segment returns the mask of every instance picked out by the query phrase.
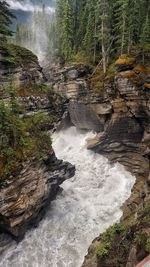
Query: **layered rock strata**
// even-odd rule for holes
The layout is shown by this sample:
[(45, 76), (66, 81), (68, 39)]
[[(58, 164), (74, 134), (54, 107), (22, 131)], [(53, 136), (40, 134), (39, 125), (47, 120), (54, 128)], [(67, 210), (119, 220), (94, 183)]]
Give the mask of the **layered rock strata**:
[(47, 160), (46, 158), (45, 164), (37, 166), (36, 162), (34, 163), (31, 159), (24, 163), (23, 168), (7, 179), (0, 181), (0, 231), (3, 232), (4, 231), (12, 234), (14, 237), (19, 238), (23, 237), (27, 229), (32, 225), (37, 225), (38, 221), (43, 217), (46, 208), (55, 197), (59, 190), (59, 185), (64, 181), (72, 177), (75, 172), (75, 168), (70, 164), (57, 159), (52, 151), (52, 153)]
[(8, 94), (7, 89), (11, 81), (17, 88), (23, 87), (21, 88), (27, 88), (32, 83), (40, 83), (45, 81), (45, 77), (43, 75), (42, 70), (38, 62), (38, 58), (30, 51), (24, 48), (17, 46), (8, 44), (4, 44), (6, 45), (0, 46), (0, 98), (7, 98)]
[[(127, 225), (123, 233), (116, 232), (112, 241), (112, 249), (104, 248), (103, 253), (108, 252), (107, 256), (98, 260), (97, 256), (97, 252), (101, 245), (102, 239), (101, 235), (95, 239), (90, 247), (87, 255), (83, 264), (84, 267), (133, 267), (145, 257), (148, 253), (146, 249), (146, 241), (150, 233), (149, 218), (150, 211), (149, 207), (150, 195), (150, 184), (149, 179), (150, 167), (149, 163), (150, 155), (150, 92), (150, 80), (149, 69), (139, 65), (135, 60), (130, 64), (119, 64), (114, 74), (109, 77), (109, 73), (103, 83), (103, 88), (98, 89), (103, 91), (98, 93), (91, 86), (90, 80), (92, 75), (90, 70), (86, 67), (68, 67), (63, 69), (51, 70), (55, 78), (49, 77), (51, 82), (54, 86), (55, 90), (67, 98), (69, 102), (68, 108), (71, 122), (79, 129), (95, 130), (97, 133), (96, 139), (88, 140), (88, 148), (109, 158), (111, 162), (118, 162), (124, 165), (137, 179), (132, 191), (131, 197), (127, 200), (123, 207), (123, 216), (121, 221)], [(81, 73), (80, 68), (85, 70)], [(116, 254), (116, 249), (118, 252), (118, 257)]]
[(85, 66), (75, 67), (67, 67), (63, 69), (49, 69), (50, 76), (49, 79), (55, 90), (68, 99), (68, 109), (71, 122), (79, 129), (83, 129), (92, 130), (100, 133), (96, 139), (89, 143), (89, 148), (108, 157), (112, 161), (117, 161), (126, 166), (126, 168), (134, 174), (148, 174), (149, 170), (150, 140), (150, 91), (146, 87), (150, 82), (149, 72), (135, 64), (134, 66), (130, 65), (128, 66), (120, 65), (113, 78), (104, 80), (104, 85), (101, 93), (97, 94), (91, 86), (90, 83), (91, 72), (89, 68)]

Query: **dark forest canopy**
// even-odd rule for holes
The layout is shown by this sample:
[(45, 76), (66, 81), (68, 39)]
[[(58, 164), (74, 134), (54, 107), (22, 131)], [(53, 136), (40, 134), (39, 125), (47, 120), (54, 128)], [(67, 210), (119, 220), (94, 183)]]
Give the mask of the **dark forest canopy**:
[(150, 11), (149, 4), (149, 0), (92, 0), (57, 0), (56, 3), (55, 28), (55, 42), (54, 47), (57, 47), (57, 54), (67, 60), (72, 57), (73, 54), (82, 53), (94, 62), (101, 56), (103, 58), (104, 72), (105, 72), (107, 63), (111, 57), (112, 59), (119, 54), (130, 53), (134, 47), (142, 48), (145, 53), (150, 47), (150, 20), (149, 15)]
[[(126, 53), (130, 54), (133, 51), (140, 51), (143, 55), (143, 62), (145, 56), (150, 50), (150, 0), (79, 0), (56, 0), (56, 10), (51, 21), (47, 20), (46, 28), (45, 32), (48, 37), (48, 53), (63, 62), (70, 60), (75, 56), (87, 58), (90, 62), (96, 63), (102, 60), (104, 73), (106, 70), (108, 63), (119, 55)], [(6, 1), (0, 1), (0, 31), (1, 39), (6, 39), (6, 37), (11, 35), (12, 33), (9, 27), (14, 16), (12, 14), (9, 10)], [(20, 25), (17, 27), (16, 40), (17, 44), (21, 44), (26, 42), (20, 42), (27, 36), (31, 36), (30, 27), (25, 27)], [(41, 13), (41, 17), (46, 18), (46, 14)], [(38, 15), (40, 22), (41, 20), (40, 14)], [(43, 12), (46, 12), (44, 8)]]

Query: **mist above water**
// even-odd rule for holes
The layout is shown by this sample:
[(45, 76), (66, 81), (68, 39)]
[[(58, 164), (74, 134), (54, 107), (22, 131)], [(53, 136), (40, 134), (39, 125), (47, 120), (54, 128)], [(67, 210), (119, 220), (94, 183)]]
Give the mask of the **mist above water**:
[[(14, 29), (16, 32), (14, 39), (16, 44), (24, 47), (27, 48), (37, 55), (40, 61), (41, 61), (48, 56), (47, 55), (50, 49), (50, 41), (51, 43), (50, 36), (51, 22), (53, 15), (55, 11), (54, 5), (52, 5), (51, 1), (46, 2), (46, 0), (44, 1), (35, 1), (27, 0), (23, 1), (11, 0), (7, 0), (8, 5), (9, 4), (12, 11), (16, 16), (18, 21), (14, 21), (15, 25), (16, 25), (16, 29)], [(20, 15), (20, 12), (23, 12), (23, 19)]]
[(121, 207), (125, 200), (130, 196), (131, 190), (135, 180), (120, 164), (110, 165), (104, 157), (86, 149), (86, 139), (94, 136), (92, 132), (86, 133), (78, 131), (73, 127), (65, 131), (53, 134), (53, 146), (58, 158), (69, 161), (76, 166), (76, 173), (74, 177), (64, 182), (62, 185), (63, 190), (52, 203), (47, 215), (41, 222), (38, 228), (27, 233), (24, 240), (15, 247), (14, 245), (10, 248), (0, 262), (0, 267), (81, 267), (85, 255), (89, 246), (93, 239), (106, 229), (110, 225), (118, 221), (122, 214)]
[(47, 12), (54, 12), (54, 8), (50, 0), (46, 1), (42, 0), (44, 1), (34, 0), (36, 1), (26, 0), (21, 0), (23, 1), (19, 0), (20, 1), (16, 0), (6, 0), (6, 1), (9, 5), (12, 10), (20, 10), (30, 12), (34, 12), (35, 10), (38, 11), (42, 11), (42, 7), (41, 3), (46, 4)]

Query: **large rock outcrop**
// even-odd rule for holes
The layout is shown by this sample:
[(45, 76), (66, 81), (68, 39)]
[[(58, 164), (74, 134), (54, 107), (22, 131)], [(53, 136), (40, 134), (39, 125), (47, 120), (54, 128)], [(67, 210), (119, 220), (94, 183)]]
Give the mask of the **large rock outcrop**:
[[(77, 128), (97, 131), (97, 136), (93, 139), (88, 141), (88, 148), (107, 157), (113, 162), (119, 162), (135, 175), (137, 179), (132, 191), (131, 197), (127, 200), (123, 207), (123, 215), (121, 225), (116, 226), (108, 231), (108, 235), (104, 233), (104, 237), (108, 236), (108, 240), (103, 241), (103, 236), (96, 238), (90, 247), (87, 255), (83, 264), (84, 267), (133, 267), (145, 257), (148, 253), (147, 248), (149, 240), (148, 237), (150, 233), (149, 218), (150, 185), (149, 178), (150, 166), (149, 164), (150, 154), (150, 77), (149, 68), (142, 66), (133, 58), (123, 55), (116, 63), (116, 68), (110, 69), (104, 78), (100, 81), (101, 77), (92, 77), (91, 70), (86, 67), (69, 67), (61, 69), (52, 69), (48, 78), (55, 90), (68, 99), (68, 109), (71, 121)], [(92, 80), (97, 81), (98, 86), (95, 90)], [(126, 223), (122, 230), (122, 224)], [(101, 252), (97, 255), (98, 249)]]
[(10, 83), (14, 83), (13, 84), (16, 88), (20, 88), (25, 89), (29, 87), (31, 83), (40, 83), (45, 81), (45, 78), (41, 70), (42, 70), (38, 62), (38, 58), (30, 51), (27, 49), (11, 44), (4, 44), (0, 46), (0, 98), (3, 98), (8, 96), (8, 88)]
[[(149, 246), (149, 241), (150, 227), (149, 223), (150, 219), (150, 184), (149, 180), (150, 166), (149, 162), (150, 156), (150, 104), (149, 100), (150, 96), (150, 82), (149, 69), (139, 65), (137, 65), (135, 59), (133, 65), (118, 64), (118, 70), (113, 78), (112, 83), (108, 80), (105, 83), (105, 89), (107, 96), (107, 100), (112, 104), (112, 113), (106, 126), (105, 131), (100, 134), (98, 134), (95, 140), (90, 140), (88, 144), (88, 148), (93, 150), (106, 156), (113, 162), (119, 162), (125, 166), (128, 170), (134, 174), (137, 178), (130, 197), (125, 203), (123, 207), (123, 215), (120, 223), (115, 226), (110, 227), (106, 232), (95, 239), (90, 247), (87, 255), (82, 266), (85, 267), (114, 267), (118, 266), (127, 267), (134, 267), (145, 257), (150, 253)], [(125, 61), (124, 58), (116, 62)]]
[[(53, 87), (56, 92), (65, 97), (68, 101), (68, 109), (71, 122), (78, 128), (81, 129), (93, 130), (97, 132), (103, 131), (106, 120), (108, 116), (111, 112), (112, 108), (111, 104), (107, 102), (107, 100), (101, 103), (101, 99), (98, 98), (90, 89), (89, 84), (87, 78), (91, 71), (88, 66), (80, 66), (76, 67), (67, 67), (62, 69), (54, 67), (46, 69), (44, 68), (43, 70), (48, 80)], [(46, 74), (49, 73), (49, 75)]]
[[(149, 74), (145, 71), (138, 83), (132, 80), (133, 71), (130, 71), (131, 78), (127, 76), (129, 76), (129, 70), (125, 71), (121, 71), (115, 75), (113, 86), (110, 91), (110, 87), (109, 87), (106, 82), (105, 87), (107, 94), (107, 98), (111, 105), (113, 111), (105, 129), (96, 144), (88, 146), (89, 148), (99, 153), (106, 155), (110, 160), (114, 161), (118, 161), (126, 166), (132, 173), (136, 174), (143, 174), (148, 175), (149, 171), (150, 139), (150, 131), (149, 127), (150, 119), (150, 104), (149, 99), (150, 95), (150, 91), (144, 87), (146, 82), (149, 82)], [(138, 75), (141, 76), (140, 72)]]
[[(126, 166), (126, 168), (136, 175), (141, 174), (148, 174), (149, 170), (150, 142), (150, 90), (149, 91), (150, 82), (149, 69), (138, 64), (135, 59), (129, 58), (130, 60), (125, 56), (116, 62), (116, 71), (113, 69), (113, 76), (109, 71), (105, 79), (103, 79), (103, 85), (99, 87), (100, 81), (100, 77), (98, 77), (98, 89), (96, 92), (91, 80), (96, 78), (92, 78), (91, 69), (86, 66), (68, 67), (62, 69), (58, 68), (53, 68), (49, 69), (49, 75), (47, 78), (53, 86), (55, 91), (68, 99), (68, 110), (71, 122), (78, 128), (96, 131), (99, 133), (95, 140), (89, 142), (89, 148), (108, 157), (112, 161), (116, 162), (117, 161)], [(130, 64), (126, 64), (126, 61), (131, 62)]]
[[(35, 131), (39, 134), (44, 133), (40, 139), (31, 139), (27, 155), (23, 152), (21, 157), (16, 160), (17, 164), (5, 176), (3, 171), (0, 178), (0, 232), (7, 232), (18, 239), (22, 238), (29, 227), (36, 225), (43, 215), (47, 207), (56, 196), (59, 190), (59, 185), (64, 181), (74, 175), (75, 171), (75, 167), (68, 163), (57, 159), (54, 154), (51, 144), (50, 139), (45, 137), (44, 132), (54, 129), (55, 125), (60, 121), (66, 108), (66, 99), (60, 96), (43, 83), (46, 79), (43, 74), (42, 69), (39, 65), (37, 57), (30, 51), (21, 47), (6, 43), (6, 44), (0, 47), (0, 99), (3, 99), (4, 105), (9, 108), (12, 97), (12, 91), (15, 97), (15, 100), (18, 106), (18, 116), (21, 121), (22, 118), (25, 125), (30, 127), (24, 127), (25, 137), (33, 136), (34, 131), (32, 127), (34, 123), (37, 123)], [(38, 140), (41, 146), (39, 155), (35, 155), (34, 152), (38, 146)], [(46, 142), (46, 149), (43, 155), (40, 154)], [(10, 142), (12, 137), (9, 134)], [(36, 122), (32, 123), (36, 117)], [(10, 161), (8, 155), (8, 165)], [(48, 119), (44, 120), (45, 116)], [(5, 166), (2, 161), (2, 166)]]
[(12, 234), (15, 238), (22, 238), (29, 226), (33, 225), (37, 225), (38, 222), (42, 217), (45, 212), (46, 208), (55, 197), (59, 190), (59, 185), (64, 181), (72, 177), (75, 172), (75, 168), (70, 164), (57, 159), (52, 151), (52, 153), (47, 160), (46, 160), (44, 164), (37, 166), (36, 161), (35, 164), (32, 158), (24, 163), (23, 168), (13, 175), (6, 179), (0, 181), (0, 230), (1, 232), (5, 231)]

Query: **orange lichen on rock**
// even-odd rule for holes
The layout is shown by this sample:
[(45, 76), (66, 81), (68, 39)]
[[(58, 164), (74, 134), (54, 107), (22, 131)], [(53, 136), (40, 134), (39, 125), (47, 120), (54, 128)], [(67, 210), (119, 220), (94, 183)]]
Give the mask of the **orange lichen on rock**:
[(146, 68), (142, 65), (139, 64), (135, 66), (133, 70), (136, 74), (146, 74), (147, 72), (147, 68)]
[(136, 60), (133, 56), (126, 54), (121, 55), (117, 60), (116, 59), (115, 65), (134, 65), (134, 64)]
[(140, 82), (140, 76), (137, 74), (132, 70), (127, 70), (129, 71), (125, 71), (121, 73), (121, 76), (125, 78), (131, 79), (132, 81), (136, 83)]
[(136, 80), (137, 76), (133, 70), (127, 70), (129, 71), (125, 71), (121, 73), (121, 77), (122, 76), (125, 78), (135, 78)]
[(144, 88), (150, 89), (150, 83), (146, 83), (145, 85), (144, 83)]

